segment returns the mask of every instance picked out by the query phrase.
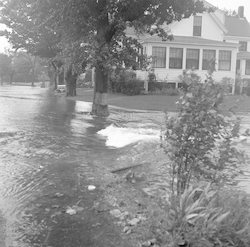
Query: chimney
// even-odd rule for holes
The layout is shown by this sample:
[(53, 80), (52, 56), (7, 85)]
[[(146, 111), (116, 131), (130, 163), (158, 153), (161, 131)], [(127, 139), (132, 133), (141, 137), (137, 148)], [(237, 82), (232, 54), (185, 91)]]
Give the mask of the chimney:
[(238, 9), (238, 17), (240, 18), (244, 18), (244, 6), (239, 6)]

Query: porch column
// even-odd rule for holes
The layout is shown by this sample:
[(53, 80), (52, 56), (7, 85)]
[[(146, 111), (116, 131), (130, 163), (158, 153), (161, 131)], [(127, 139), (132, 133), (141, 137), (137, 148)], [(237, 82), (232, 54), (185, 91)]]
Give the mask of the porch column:
[(202, 65), (203, 53), (203, 49), (200, 49), (199, 52), (199, 65), (198, 70), (202, 70)]
[(169, 69), (169, 58), (170, 48), (168, 47), (166, 47), (166, 69)]
[(216, 62), (215, 66), (215, 70), (218, 71), (219, 63), (219, 51), (220, 50), (216, 49), (216, 58), (215, 56), (216, 60), (215, 62)]
[(187, 48), (183, 48), (183, 55), (182, 68), (184, 71), (186, 68), (186, 58)]

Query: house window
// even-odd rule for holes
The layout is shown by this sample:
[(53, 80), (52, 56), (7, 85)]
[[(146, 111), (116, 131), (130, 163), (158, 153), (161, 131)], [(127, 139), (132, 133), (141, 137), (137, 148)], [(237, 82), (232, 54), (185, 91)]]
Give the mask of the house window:
[(170, 52), (169, 57), (170, 55), (169, 62), (169, 68), (178, 69), (182, 69), (183, 53), (183, 49), (181, 48), (170, 48)]
[(209, 70), (210, 68), (210, 62), (213, 58), (214, 60), (216, 56), (216, 51), (214, 50), (208, 50), (204, 49), (203, 52), (202, 70)]
[(202, 17), (200, 16), (194, 16), (193, 31), (193, 36), (201, 36), (202, 22)]
[(242, 46), (239, 47), (239, 51), (247, 51), (247, 42), (239, 41), (239, 44)]
[(153, 67), (156, 68), (166, 68), (166, 47), (152, 47), (153, 64)]
[(186, 60), (186, 69), (199, 69), (199, 50), (197, 49), (187, 49)]
[(250, 60), (246, 60), (246, 64), (245, 75), (250, 75)]
[(219, 70), (230, 71), (231, 67), (231, 51), (219, 51), (219, 61), (218, 68)]

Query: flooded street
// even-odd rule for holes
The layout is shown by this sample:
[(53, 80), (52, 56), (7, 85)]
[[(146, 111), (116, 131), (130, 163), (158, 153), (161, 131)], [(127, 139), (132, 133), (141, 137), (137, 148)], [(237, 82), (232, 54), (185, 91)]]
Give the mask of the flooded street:
[[(165, 158), (159, 154), (156, 158), (155, 150), (160, 150), (160, 132), (164, 122), (164, 114), (159, 112), (127, 111), (110, 106), (110, 116), (105, 119), (92, 116), (88, 114), (91, 108), (91, 103), (67, 100), (63, 97), (55, 96), (53, 92), (40, 88), (9, 86), (0, 87), (0, 247), (23, 247), (46, 246), (50, 247), (111, 246), (130, 246), (122, 245), (109, 218), (104, 215), (96, 214), (92, 209), (102, 196), (101, 186), (109, 179), (111, 170), (128, 165), (150, 162), (160, 162)], [(248, 173), (242, 179), (241, 186), (250, 191)], [(244, 115), (243, 124), (244, 130), (250, 127), (250, 115)], [(80, 219), (67, 213), (67, 209), (83, 212)], [(238, 144), (248, 152), (250, 145), (248, 141)], [(88, 190), (88, 185), (96, 185), (96, 190), (92, 192)], [(111, 240), (114, 235), (112, 244), (102, 237), (108, 235)], [(102, 225), (101, 229), (97, 230), (98, 224)], [(103, 228), (105, 221), (107, 225)]]
[[(49, 232), (41, 213), (48, 214), (51, 218), (59, 207), (66, 208), (75, 204), (82, 207), (91, 207), (98, 196), (98, 188), (110, 173), (111, 170), (127, 163), (145, 161), (145, 155), (135, 161), (142, 147), (134, 148), (137, 142), (144, 139), (159, 141), (159, 127), (157, 122), (162, 120), (163, 114), (158, 119), (154, 117), (155, 124), (151, 121), (145, 121), (145, 113), (123, 112), (117, 109), (111, 109), (110, 117), (106, 119), (93, 117), (88, 114), (91, 108), (91, 103), (69, 101), (62, 97), (58, 97), (46, 89), (14, 86), (10, 87), (6, 86), (0, 88), (0, 189), (0, 221), (1, 247), (22, 246), (92, 246), (92, 245), (81, 245), (69, 238), (60, 245), (58, 238), (62, 238), (61, 234), (55, 236), (55, 242), (46, 244)], [(128, 135), (126, 140), (115, 142), (120, 148), (116, 149), (106, 143), (106, 137), (97, 132), (106, 129), (106, 127), (115, 128), (124, 124), (124, 118), (129, 129), (124, 133)], [(148, 125), (149, 133), (136, 134), (135, 130), (140, 124), (144, 127)], [(97, 188), (96, 193), (90, 193), (86, 187), (93, 183)]]

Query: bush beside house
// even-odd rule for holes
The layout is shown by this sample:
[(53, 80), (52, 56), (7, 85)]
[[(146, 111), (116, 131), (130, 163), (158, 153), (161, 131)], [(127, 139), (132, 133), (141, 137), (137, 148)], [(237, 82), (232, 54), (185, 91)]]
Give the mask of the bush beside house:
[(136, 78), (136, 74), (134, 71), (125, 69), (118, 69), (110, 76), (109, 87), (111, 92), (117, 93), (121, 93), (127, 95), (139, 95), (144, 89), (144, 81), (140, 80)]

